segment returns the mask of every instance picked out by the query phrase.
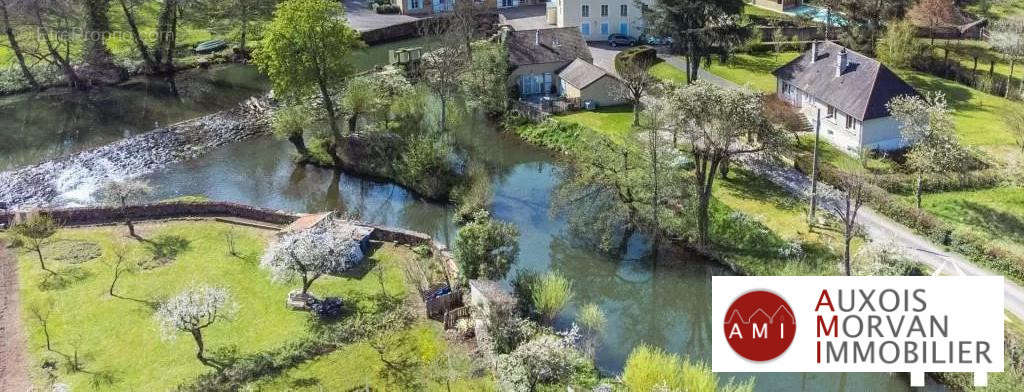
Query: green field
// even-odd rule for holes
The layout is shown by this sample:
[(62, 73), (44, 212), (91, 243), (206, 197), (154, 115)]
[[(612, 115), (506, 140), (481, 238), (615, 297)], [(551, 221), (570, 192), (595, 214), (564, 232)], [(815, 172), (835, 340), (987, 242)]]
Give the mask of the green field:
[[(208, 354), (223, 361), (277, 349), (287, 343), (308, 338), (309, 313), (292, 311), (284, 305), (285, 295), (299, 283), (272, 283), (267, 271), (259, 267), (259, 258), (272, 231), (211, 222), (177, 222), (139, 225), (140, 241), (126, 236), (124, 228), (111, 226), (61, 230), (44, 250), (49, 268), (60, 272), (62, 284), (41, 269), (34, 254), (22, 252), (19, 259), (23, 319), (28, 335), (31, 369), (40, 369), (43, 362), (52, 361), (58, 365), (55, 373), (59, 381), (70, 384), (74, 390), (108, 389), (117, 390), (169, 390), (211, 370), (195, 359), (195, 345), (191, 337), (181, 333), (173, 339), (164, 339), (154, 320), (154, 305), (192, 284), (218, 285), (229, 289), (238, 307), (236, 316), (203, 330)], [(351, 302), (360, 312), (375, 312), (375, 296), (385, 290), (389, 296), (403, 297), (409, 291), (402, 270), (403, 263), (416, 257), (408, 248), (384, 244), (358, 268), (343, 276), (326, 276), (316, 281), (310, 290), (319, 296), (338, 296)], [(145, 263), (148, 267), (121, 277), (113, 298), (107, 292), (111, 279), (112, 249), (117, 241), (127, 241), (134, 250), (130, 260)], [(42, 327), (30, 310), (34, 308), (49, 311), (48, 328), (54, 351), (47, 351)], [(355, 368), (374, 363), (364, 356), (334, 356), (332, 361), (342, 367)], [(237, 236), (238, 257), (229, 255), (224, 235), (230, 230)], [(71, 371), (64, 356), (79, 355), (82, 371)], [(67, 256), (87, 254), (98, 245), (95, 259), (67, 260)], [(445, 347), (440, 334), (431, 334), (427, 340), (440, 347)], [(37, 386), (47, 385), (42, 370), (34, 373)], [(315, 372), (309, 376), (337, 377)], [(319, 361), (312, 361), (303, 366), (315, 367)], [(375, 373), (364, 371), (376, 383)], [(351, 380), (359, 385), (368, 380)]]
[(922, 207), (947, 222), (962, 227), (968, 227), (980, 232), (997, 241), (1011, 246), (1019, 252), (1024, 253), (1024, 188), (1016, 187), (1005, 187), (982, 190), (926, 194), (923, 198)]

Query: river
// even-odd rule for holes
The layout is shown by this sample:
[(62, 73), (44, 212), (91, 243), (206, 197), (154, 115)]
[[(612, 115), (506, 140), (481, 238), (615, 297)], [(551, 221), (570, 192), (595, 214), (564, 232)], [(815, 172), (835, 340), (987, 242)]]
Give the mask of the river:
[[(710, 339), (717, 323), (710, 319), (710, 277), (729, 273), (724, 267), (682, 250), (671, 251), (670, 262), (654, 267), (648, 257), (648, 241), (639, 235), (632, 239), (624, 255), (609, 256), (567, 233), (565, 221), (549, 214), (549, 200), (562, 166), (553, 154), (526, 144), (515, 137), (499, 132), (486, 120), (465, 121), (458, 130), (459, 140), (470, 149), (472, 159), (480, 159), (492, 168), (494, 196), (492, 211), (497, 218), (513, 222), (519, 226), (521, 253), (514, 270), (559, 271), (572, 281), (575, 295), (571, 306), (555, 322), (563, 328), (571, 321), (578, 304), (597, 303), (608, 315), (608, 325), (596, 353), (597, 366), (606, 373), (620, 372), (631, 349), (643, 341), (695, 359), (710, 361)], [(337, 209), (365, 221), (423, 231), (448, 244), (453, 240), (452, 207), (420, 200), (400, 187), (309, 166), (296, 166), (290, 159), (294, 149), (289, 143), (266, 136), (223, 147), (199, 158), (168, 167), (145, 177), (157, 188), (156, 200), (191, 194), (285, 210), (310, 212)], [(757, 391), (908, 391), (909, 379), (903, 374), (803, 374), (765, 373), (761, 374), (725, 374), (721, 377), (756, 378)], [(39, 132), (26, 147), (36, 151), (8, 157), (8, 146), (3, 151), (3, 163), (16, 166), (118, 137), (115, 132), (86, 130), (119, 128), (106, 124), (129, 123), (112, 110), (109, 118), (90, 125), (95, 117), (70, 115), (80, 134), (100, 135), (75, 141), (58, 132)], [(0, 140), (19, 141), (18, 127), (0, 125)], [(47, 105), (32, 111), (39, 117), (64, 115), (58, 105)], [(361, 58), (370, 63), (386, 60), (386, 51), (375, 47)], [(6, 109), (0, 105), (0, 117), (6, 123)]]

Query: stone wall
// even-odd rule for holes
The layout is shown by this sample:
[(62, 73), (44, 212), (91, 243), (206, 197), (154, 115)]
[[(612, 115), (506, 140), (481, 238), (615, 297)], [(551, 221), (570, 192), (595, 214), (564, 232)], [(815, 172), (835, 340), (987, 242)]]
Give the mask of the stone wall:
[[(421, 36), (422, 27), (428, 23), (432, 23), (436, 17), (431, 17), (371, 30), (361, 32), (362, 39), (368, 45), (376, 45)], [(485, 12), (479, 15), (479, 23), (482, 35), (487, 36), (494, 32), (498, 23), (498, 16), (497, 12)]]
[[(789, 42), (794, 36), (799, 41), (821, 40), (825, 39), (823, 30), (816, 27), (779, 27), (779, 28), (763, 26), (755, 27), (755, 33), (760, 34), (762, 42), (774, 42), (774, 32), (781, 29), (781, 35)], [(838, 35), (835, 31), (830, 32), (831, 39), (836, 39)]]
[[(137, 205), (130, 206), (123, 210), (111, 207), (92, 207), (47, 209), (38, 211), (49, 215), (65, 226), (76, 226), (109, 224), (123, 222), (126, 216), (135, 221), (155, 220), (190, 217), (232, 217), (262, 222), (274, 225), (286, 225), (298, 219), (301, 215), (294, 213), (261, 208), (247, 205), (227, 202), (205, 202), (201, 203), (172, 202)], [(27, 212), (2, 211), (0, 215), (0, 222), (13, 222), (16, 216)]]

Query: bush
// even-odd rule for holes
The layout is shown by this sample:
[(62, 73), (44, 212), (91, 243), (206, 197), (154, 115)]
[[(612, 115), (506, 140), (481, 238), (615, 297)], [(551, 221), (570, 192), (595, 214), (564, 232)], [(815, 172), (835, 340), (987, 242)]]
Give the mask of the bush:
[(530, 300), (534, 308), (546, 321), (551, 322), (558, 313), (566, 306), (573, 295), (571, 282), (561, 275), (554, 272), (550, 272), (530, 283)]
[(678, 355), (670, 354), (659, 348), (653, 347), (646, 344), (641, 344), (633, 349), (628, 358), (622, 376), (622, 383), (626, 386), (628, 391), (650, 391), (661, 390), (703, 392), (726, 391), (753, 391), (753, 379), (745, 383), (735, 384), (731, 381), (720, 388), (718, 384), (718, 380), (707, 365), (700, 363), (693, 363), (688, 360), (681, 359)]
[(516, 391), (527, 392), (536, 390), (538, 385), (558, 385), (569, 382), (579, 370), (590, 368), (585, 357), (570, 344), (557, 336), (551, 335), (541, 335), (523, 344), (514, 350), (511, 354), (501, 355), (497, 360), (499, 386), (502, 391)]
[(397, 14), (401, 12), (401, 8), (397, 5), (391, 4), (376, 4), (375, 2), (374, 7), (376, 13), (381, 14)]
[(490, 217), (487, 211), (482, 210), (476, 212), (473, 216), (473, 221), (462, 227), (458, 232), (458, 236), (454, 244), (454, 257), (458, 261), (462, 275), (467, 279), (483, 278), (488, 279), (503, 279), (518, 255), (519, 249), (518, 239), (519, 233), (518, 229), (514, 224), (499, 222)]
[(503, 122), (503, 128), (512, 130), (529, 143), (560, 151), (568, 151), (577, 145), (587, 130), (581, 125), (573, 123), (565, 123), (550, 119), (534, 124), (517, 115), (506, 116)]
[(653, 47), (642, 45), (624, 50), (616, 54), (614, 60), (615, 70), (621, 73), (630, 65), (635, 65), (648, 67), (658, 62), (657, 51)]

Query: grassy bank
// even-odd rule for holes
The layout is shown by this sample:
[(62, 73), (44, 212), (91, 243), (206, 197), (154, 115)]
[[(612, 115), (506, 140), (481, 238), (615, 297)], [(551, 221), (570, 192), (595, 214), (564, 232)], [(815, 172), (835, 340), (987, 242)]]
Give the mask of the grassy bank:
[[(297, 283), (273, 283), (268, 272), (257, 265), (271, 231), (204, 221), (137, 225), (143, 241), (126, 237), (124, 227), (98, 227), (61, 230), (44, 250), (49, 267), (60, 272), (63, 284), (41, 270), (33, 254), (22, 252), (19, 259), (23, 321), (26, 327), (36, 385), (47, 390), (42, 364), (51, 361), (57, 365), (53, 375), (76, 390), (103, 389), (170, 390), (211, 370), (195, 359), (195, 343), (184, 333), (171, 340), (163, 339), (153, 318), (154, 305), (194, 283), (226, 287), (239, 307), (236, 315), (203, 330), (207, 348), (214, 358), (230, 360), (270, 351), (310, 336), (308, 313), (288, 310), (283, 301)], [(416, 257), (408, 248), (385, 244), (368, 258), (362, 266), (342, 276), (326, 276), (315, 282), (311, 291), (320, 296), (339, 296), (362, 312), (376, 312), (375, 298), (384, 290), (390, 296), (403, 297), (410, 292), (403, 274), (403, 263)], [(118, 241), (126, 241), (132, 250), (130, 262), (145, 265), (136, 272), (124, 274), (118, 282), (114, 298), (107, 293), (112, 274), (113, 249)], [(327, 356), (341, 368), (359, 369), (370, 362), (365, 356)], [(40, 308), (49, 313), (47, 324), (53, 351), (46, 350), (44, 331), (31, 310)], [(225, 235), (233, 232), (238, 256), (229, 255)], [(64, 355), (80, 357), (81, 371), (72, 371)], [(359, 383), (380, 381), (374, 372), (364, 369)], [(446, 347), (439, 333), (423, 337), (438, 347)], [(314, 366), (325, 357), (308, 362), (303, 366)], [(307, 383), (319, 376), (307, 376)]]

